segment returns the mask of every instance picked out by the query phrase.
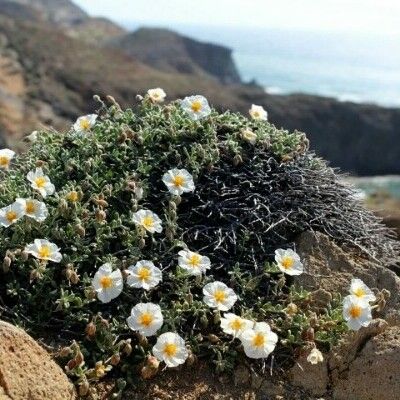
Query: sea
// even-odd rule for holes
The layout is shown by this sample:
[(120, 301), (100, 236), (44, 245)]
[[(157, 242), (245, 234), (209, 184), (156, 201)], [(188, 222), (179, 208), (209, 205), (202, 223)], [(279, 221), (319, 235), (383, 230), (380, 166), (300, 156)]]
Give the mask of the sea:
[[(255, 81), (264, 87), (267, 92), (274, 94), (304, 93), (332, 97), (342, 101), (349, 101), (361, 103), (372, 103), (388, 107), (400, 107), (400, 34), (369, 34), (276, 29), (220, 27), (214, 26), (176, 25), (172, 27), (166, 27), (198, 40), (220, 44), (232, 48), (234, 60), (244, 81)], [(141, 26), (136, 23), (127, 23), (127, 27), (132, 30)]]
[[(229, 46), (233, 51), (233, 56), (242, 79), (247, 82), (254, 81), (263, 86), (269, 94), (283, 94), (304, 93), (332, 97), (344, 102), (369, 103), (387, 107), (400, 107), (400, 34), (373, 34), (304, 31), (285, 29), (270, 29), (183, 25), (175, 25), (171, 27), (165, 27), (198, 40)], [(367, 177), (353, 182), (367, 195), (377, 191), (385, 191), (400, 199), (400, 177), (389, 176), (387, 177)], [(127, 23), (127, 28), (133, 30), (141, 26), (136, 23)]]

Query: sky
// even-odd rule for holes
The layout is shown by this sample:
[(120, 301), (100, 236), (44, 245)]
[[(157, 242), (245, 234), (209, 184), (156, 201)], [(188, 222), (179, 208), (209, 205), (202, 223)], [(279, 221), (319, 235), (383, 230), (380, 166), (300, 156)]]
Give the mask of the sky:
[(257, 28), (264, 27), (282, 29), (293, 29), (317, 31), (346, 32), (394, 34), (400, 34), (400, 0), (202, 0), (198, 1), (188, 0), (75, 0), (73, 1), (93, 16), (105, 16), (115, 21), (129, 25), (135, 22), (150, 25), (161, 25), (173, 28), (174, 24), (183, 24), (229, 26), (240, 28), (252, 27)]

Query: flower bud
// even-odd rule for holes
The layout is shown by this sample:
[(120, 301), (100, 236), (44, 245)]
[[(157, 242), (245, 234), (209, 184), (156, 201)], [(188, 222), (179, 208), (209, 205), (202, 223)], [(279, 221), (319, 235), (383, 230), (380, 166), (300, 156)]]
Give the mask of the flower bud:
[(60, 351), (59, 355), (61, 356), (59, 357), (64, 357), (64, 358), (69, 356), (70, 354), (71, 356), (72, 351), (70, 347), (63, 347)]
[(36, 269), (35, 269), (30, 272), (30, 282), (32, 282), (41, 278), (41, 273)]
[(84, 357), (83, 355), (79, 350), (74, 359), (78, 367), (79, 366), (81, 365), (84, 364)]
[(191, 352), (193, 351), (189, 351), (189, 352), (188, 356), (186, 360), (186, 364), (189, 366), (192, 366), (197, 360), (196, 356)]
[(90, 387), (89, 382), (85, 379), (84, 381), (79, 384), (78, 388), (79, 396), (83, 397), (87, 396)]
[(100, 209), (96, 210), (96, 212), (95, 217), (97, 221), (97, 222), (101, 223), (105, 221), (106, 220), (106, 216), (107, 216), (105, 211)]
[(77, 367), (77, 364), (75, 359), (71, 359), (67, 364), (67, 368), (70, 370), (72, 370)]
[(36, 163), (36, 167), (37, 167), (39, 168), (44, 166), (45, 165), (45, 161), (41, 160), (37, 160)]
[(96, 333), (96, 325), (92, 322), (91, 322), (86, 326), (85, 331), (86, 335), (90, 338), (94, 337)]
[(124, 132), (122, 132), (118, 139), (118, 143), (122, 144), (123, 143), (128, 139), (128, 137), (126, 133)]
[(29, 253), (24, 250), (24, 251), (21, 252), (21, 260), (23, 261), (27, 261), (29, 257)]
[(159, 367), (160, 362), (159, 361), (156, 357), (152, 356), (148, 356), (146, 360), (145, 364), (141, 370), (141, 375), (143, 379), (149, 379), (153, 377), (157, 374)]
[(3, 260), (3, 272), (6, 273), (9, 271), (12, 261), (10, 257), (6, 256), (5, 256)]
[(146, 243), (144, 238), (141, 238), (139, 241), (139, 248), (142, 249), (145, 247)]
[(71, 283), (75, 285), (79, 283), (80, 278), (76, 271), (74, 269), (71, 274), (70, 279), (69, 279)]
[(127, 340), (124, 345), (122, 349), (122, 352), (127, 356), (129, 356), (132, 352), (132, 346), (130, 340)]
[(214, 344), (219, 342), (221, 340), (214, 334), (209, 334), (207, 337), (211, 344), (212, 343)]
[(233, 164), (234, 166), (238, 166), (239, 164), (243, 163), (243, 160), (240, 154), (236, 154), (233, 159)]
[(110, 364), (114, 366), (117, 366), (120, 362), (121, 358), (119, 354), (115, 354), (111, 357), (110, 362)]
[(59, 211), (64, 214), (64, 213), (68, 211), (68, 204), (66, 200), (65, 199), (61, 199), (59, 202), (58, 207)]
[(311, 326), (304, 331), (302, 333), (302, 339), (306, 341), (314, 342), (315, 338), (315, 333), (313, 328)]
[(139, 333), (137, 333), (137, 336), (139, 344), (144, 347), (148, 345), (148, 339), (143, 335)]
[(77, 224), (75, 227), (75, 231), (80, 237), (84, 237), (86, 233), (85, 229), (81, 224)]

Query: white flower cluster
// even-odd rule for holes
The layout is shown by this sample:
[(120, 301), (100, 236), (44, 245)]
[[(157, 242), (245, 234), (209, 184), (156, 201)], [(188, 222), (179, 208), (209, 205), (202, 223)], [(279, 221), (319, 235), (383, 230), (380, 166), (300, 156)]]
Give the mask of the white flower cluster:
[(371, 307), (370, 303), (376, 301), (376, 297), (370, 288), (360, 279), (352, 279), (350, 287), (350, 294), (343, 299), (343, 317), (346, 322), (349, 329), (357, 331), (362, 327), (368, 326), (372, 320)]

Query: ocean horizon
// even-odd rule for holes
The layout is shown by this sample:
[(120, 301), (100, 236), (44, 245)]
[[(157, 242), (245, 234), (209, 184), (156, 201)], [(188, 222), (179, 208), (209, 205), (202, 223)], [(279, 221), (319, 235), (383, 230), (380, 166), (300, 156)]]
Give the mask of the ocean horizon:
[[(285, 94), (302, 93), (336, 98), (340, 101), (349, 101), (359, 103), (370, 103), (388, 107), (400, 107), (400, 36), (387, 34), (373, 35), (354, 33), (320, 32), (274, 29), (256, 29), (208, 26), (179, 25), (172, 27), (165, 27), (197, 40), (218, 44), (229, 47), (233, 50), (233, 57), (244, 82), (255, 81), (265, 88), (266, 92), (273, 94)], [(146, 25), (132, 22), (122, 24), (129, 29), (133, 30)], [(154, 23), (153, 27), (163, 27)]]

